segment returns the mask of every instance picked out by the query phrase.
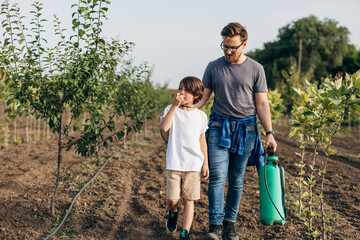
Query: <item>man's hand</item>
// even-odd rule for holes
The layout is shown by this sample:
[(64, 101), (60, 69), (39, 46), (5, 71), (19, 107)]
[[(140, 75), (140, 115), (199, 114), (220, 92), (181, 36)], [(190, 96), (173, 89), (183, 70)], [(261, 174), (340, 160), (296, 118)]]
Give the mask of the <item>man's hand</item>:
[(277, 149), (277, 144), (276, 142), (273, 134), (268, 134), (266, 137), (265, 147), (266, 149), (270, 146), (272, 146), (274, 150), (275, 153)]

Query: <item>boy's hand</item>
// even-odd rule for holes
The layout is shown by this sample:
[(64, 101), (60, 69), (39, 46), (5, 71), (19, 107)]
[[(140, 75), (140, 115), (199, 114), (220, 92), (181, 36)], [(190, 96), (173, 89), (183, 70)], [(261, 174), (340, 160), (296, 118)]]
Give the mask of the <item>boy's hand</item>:
[(174, 95), (173, 104), (174, 106), (178, 107), (180, 106), (182, 101), (184, 100), (184, 96), (182, 94), (178, 93), (176, 93), (175, 97)]
[(202, 169), (202, 178), (200, 179), (205, 180), (209, 178), (209, 169), (208, 164), (203, 164)]

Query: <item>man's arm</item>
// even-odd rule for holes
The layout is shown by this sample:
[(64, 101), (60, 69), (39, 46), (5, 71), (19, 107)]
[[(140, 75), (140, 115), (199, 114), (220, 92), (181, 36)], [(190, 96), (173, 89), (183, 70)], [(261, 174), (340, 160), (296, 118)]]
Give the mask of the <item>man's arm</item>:
[(208, 153), (206, 140), (205, 133), (202, 133), (200, 136), (200, 144), (201, 150), (204, 156), (204, 160), (202, 168), (202, 180), (206, 180), (209, 176), (208, 156)]
[(212, 92), (212, 89), (206, 88), (204, 88), (204, 93), (202, 99), (196, 104), (195, 105), (196, 108), (201, 109), (207, 102)]
[[(269, 103), (268, 102), (267, 93), (265, 92), (263, 93), (255, 93), (255, 98), (256, 110), (262, 124), (266, 132), (273, 131), (272, 126), (271, 116)], [(265, 149), (269, 146), (273, 146), (275, 152), (277, 148), (277, 144), (276, 142), (273, 134), (268, 134), (269, 135), (266, 135)]]

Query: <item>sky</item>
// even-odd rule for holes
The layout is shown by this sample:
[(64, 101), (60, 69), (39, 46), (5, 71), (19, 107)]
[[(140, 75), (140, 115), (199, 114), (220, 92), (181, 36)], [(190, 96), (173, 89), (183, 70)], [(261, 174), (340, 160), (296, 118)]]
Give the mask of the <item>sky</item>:
[[(209, 62), (220, 57), (223, 53), (219, 46), (222, 40), (220, 34), (222, 28), (230, 22), (238, 22), (245, 26), (248, 32), (248, 42), (244, 53), (259, 48), (263, 48), (263, 43), (276, 40), (279, 29), (299, 19), (313, 15), (322, 21), (326, 18), (336, 20), (339, 26), (346, 26), (350, 32), (349, 41), (360, 50), (360, 0), (354, 0), (270, 0), (254, 0), (250, 1), (230, 0), (112, 0), (107, 14), (108, 20), (104, 22), (103, 35), (106, 39), (115, 38), (135, 42), (135, 47), (131, 55), (135, 60), (135, 65), (145, 62), (153, 68), (152, 80), (154, 84), (163, 85), (167, 83), (169, 88), (177, 88), (180, 81), (186, 76), (195, 76), (201, 79), (204, 71)], [(48, 32), (52, 34), (52, 16), (56, 14), (62, 23), (63, 28), (71, 29), (71, 15), (73, 11), (70, 7), (77, 0), (41, 0), (44, 5), (43, 13), (45, 18), (49, 20)], [(32, 0), (10, 0), (10, 3), (17, 3), (21, 10), (21, 15), (29, 16)]]

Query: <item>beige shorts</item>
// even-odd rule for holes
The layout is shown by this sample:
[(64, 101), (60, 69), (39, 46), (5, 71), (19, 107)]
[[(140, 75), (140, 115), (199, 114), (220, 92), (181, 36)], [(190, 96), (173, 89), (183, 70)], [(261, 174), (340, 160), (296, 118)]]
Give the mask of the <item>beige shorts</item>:
[(181, 198), (181, 192), (183, 198), (187, 200), (196, 200), (200, 199), (200, 194), (201, 172), (184, 172), (180, 171), (166, 170), (166, 199), (177, 199)]

